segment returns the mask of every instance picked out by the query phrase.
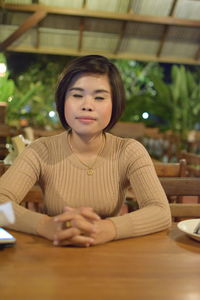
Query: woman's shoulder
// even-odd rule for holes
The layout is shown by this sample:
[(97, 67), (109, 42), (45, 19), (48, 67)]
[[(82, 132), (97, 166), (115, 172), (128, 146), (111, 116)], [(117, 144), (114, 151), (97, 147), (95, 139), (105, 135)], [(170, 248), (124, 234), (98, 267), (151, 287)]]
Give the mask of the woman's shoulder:
[(136, 162), (137, 161), (142, 161), (147, 163), (150, 164), (151, 160), (149, 154), (143, 145), (138, 141), (134, 139), (130, 138), (124, 138), (112, 135), (113, 134), (107, 134), (108, 142), (108, 144), (111, 150), (110, 150), (113, 156), (114, 157), (118, 157), (119, 161), (123, 161), (123, 164), (128, 165)]
[(36, 153), (41, 156), (45, 156), (47, 155), (49, 156), (51, 152), (55, 154), (56, 152), (57, 154), (58, 149), (62, 148), (64, 146), (64, 142), (66, 142), (66, 132), (59, 133), (61, 134), (45, 137), (41, 137), (32, 142), (26, 149), (29, 151), (32, 151)]
[(33, 142), (31, 143), (29, 147), (34, 148), (41, 147), (39, 146), (49, 147), (60, 144), (61, 142), (66, 140), (66, 132), (61, 132), (63, 133), (60, 133), (56, 135), (44, 137), (41, 137), (37, 139)]
[(145, 147), (137, 140), (136, 140), (132, 138), (125, 138), (113, 135), (114, 134), (106, 133), (106, 137), (108, 141), (109, 144), (113, 144), (116, 147), (121, 148), (121, 150), (126, 151), (136, 151), (140, 150), (142, 151), (146, 151)]

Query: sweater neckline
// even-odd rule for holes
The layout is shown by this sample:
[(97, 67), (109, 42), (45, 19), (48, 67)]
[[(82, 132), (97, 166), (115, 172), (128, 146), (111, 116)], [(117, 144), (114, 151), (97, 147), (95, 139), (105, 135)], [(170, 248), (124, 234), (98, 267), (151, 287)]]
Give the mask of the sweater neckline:
[[(93, 167), (94, 170), (102, 166), (107, 159), (109, 154), (112, 147), (111, 144), (113, 139), (111, 138), (113, 137), (111, 134), (107, 133), (105, 133), (105, 143), (104, 147), (102, 151), (99, 155), (94, 166)], [(83, 170), (87, 170), (87, 167), (83, 165), (72, 151), (68, 141), (70, 130), (68, 130), (65, 134), (65, 148), (67, 152), (68, 155), (67, 156), (71, 163), (76, 167)]]

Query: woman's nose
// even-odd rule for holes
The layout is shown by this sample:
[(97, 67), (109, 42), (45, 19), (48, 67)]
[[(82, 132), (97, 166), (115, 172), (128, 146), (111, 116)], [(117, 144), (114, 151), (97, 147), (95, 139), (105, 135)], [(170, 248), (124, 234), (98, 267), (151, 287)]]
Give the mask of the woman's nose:
[(91, 97), (85, 97), (83, 102), (82, 105), (81, 110), (86, 111), (93, 111), (93, 108), (92, 101)]
[(88, 107), (82, 107), (82, 110), (85, 111), (92, 111), (92, 109)]

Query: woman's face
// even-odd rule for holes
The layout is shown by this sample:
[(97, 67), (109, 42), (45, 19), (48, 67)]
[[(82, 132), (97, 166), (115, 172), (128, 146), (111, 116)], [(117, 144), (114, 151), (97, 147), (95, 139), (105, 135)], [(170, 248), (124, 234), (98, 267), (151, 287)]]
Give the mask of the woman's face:
[(99, 133), (107, 126), (110, 121), (112, 112), (112, 93), (110, 83), (107, 75), (95, 74), (88, 73), (79, 76), (75, 79), (69, 87), (66, 94), (64, 107), (65, 111), (65, 117), (68, 124), (72, 129), (75, 132), (80, 135), (86, 135), (90, 136), (95, 135)]

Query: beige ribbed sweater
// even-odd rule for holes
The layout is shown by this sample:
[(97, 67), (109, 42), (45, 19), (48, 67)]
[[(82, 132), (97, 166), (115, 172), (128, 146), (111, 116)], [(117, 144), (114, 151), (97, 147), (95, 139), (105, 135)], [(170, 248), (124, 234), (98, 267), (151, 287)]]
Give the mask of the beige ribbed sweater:
[[(16, 223), (8, 228), (30, 233), (37, 234), (37, 227), (43, 214), (33, 212), (19, 205), (24, 197), (33, 185), (38, 181), (44, 193), (44, 202), (46, 213), (50, 216), (54, 216), (62, 213), (65, 206), (77, 207), (84, 206), (92, 207), (102, 218), (110, 218), (114, 224), (117, 232), (116, 239), (124, 238), (147, 234), (165, 229), (170, 226), (171, 219), (169, 205), (163, 190), (157, 177), (150, 157), (142, 145), (138, 142), (132, 139), (127, 139), (116, 137), (106, 132), (106, 139), (105, 146), (94, 167), (94, 174), (90, 176), (87, 175), (86, 168), (71, 151), (67, 139), (68, 131), (55, 136), (41, 138), (32, 143), (15, 161), (14, 163), (0, 179), (0, 202), (12, 200), (16, 216)], [(127, 187), (131, 184), (138, 202), (140, 209), (136, 211), (122, 216), (117, 216), (124, 201)]]

